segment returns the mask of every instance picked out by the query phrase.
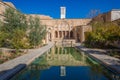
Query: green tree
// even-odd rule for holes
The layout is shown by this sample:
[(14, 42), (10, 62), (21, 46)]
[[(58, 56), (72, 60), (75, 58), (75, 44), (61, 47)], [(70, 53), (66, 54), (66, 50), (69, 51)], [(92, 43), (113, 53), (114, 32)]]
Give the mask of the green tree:
[(6, 38), (5, 36), (4, 43), (4, 44), (8, 44), (6, 45), (2, 45), (3, 47), (18, 48), (16, 49), (23, 48), (27, 48), (27, 46), (28, 45), (24, 44), (29, 42), (26, 40), (23, 45), (23, 43), (22, 43), (25, 37), (27, 39), (26, 37), (28, 37), (26, 35), (27, 25), (28, 27), (27, 23), (25, 15), (24, 15), (18, 11), (10, 8), (9, 8), (7, 9), (6, 10), (4, 14), (5, 18), (4, 21), (4, 25), (2, 26), (5, 26), (1, 28), (1, 31), (6, 35), (3, 35), (8, 37)]
[(46, 26), (41, 24), (40, 19), (36, 17), (32, 18), (34, 17), (30, 17), (29, 21), (30, 23), (30, 30), (29, 28), (30, 32), (29, 35), (29, 39), (31, 46), (35, 47), (42, 44), (42, 40), (43, 40), (46, 34)]
[(86, 39), (85, 44), (89, 47), (96, 47), (103, 48), (111, 45), (109, 44), (112, 43), (115, 41), (120, 41), (120, 26), (117, 25), (112, 22), (104, 23), (98, 22), (96, 22), (92, 24), (93, 28), (92, 26), (93, 30), (93, 31), (89, 33), (86, 33)]

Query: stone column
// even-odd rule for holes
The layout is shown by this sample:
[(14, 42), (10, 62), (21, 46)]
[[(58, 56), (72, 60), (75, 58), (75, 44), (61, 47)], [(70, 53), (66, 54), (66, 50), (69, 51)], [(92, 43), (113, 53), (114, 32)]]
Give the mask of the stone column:
[(54, 37), (56, 40), (56, 31), (54, 31)]
[(51, 33), (52, 39), (53, 42), (55, 38), (55, 32), (54, 29)]
[(80, 42), (83, 42), (85, 40), (84, 35), (84, 26), (81, 26), (80, 29)]
[(75, 27), (74, 33), (74, 37), (76, 42), (77, 42), (77, 31)]
[(62, 34), (62, 30), (61, 33), (61, 39), (63, 35)]
[(70, 29), (68, 35), (69, 33), (69, 40), (70, 38)]
[(61, 31), (59, 31), (59, 39), (61, 39)]

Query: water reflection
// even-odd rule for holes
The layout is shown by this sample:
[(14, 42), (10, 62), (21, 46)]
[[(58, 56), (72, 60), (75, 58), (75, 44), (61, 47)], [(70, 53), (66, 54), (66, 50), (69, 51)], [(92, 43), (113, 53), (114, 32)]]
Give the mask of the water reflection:
[(24, 70), (14, 77), (12, 80), (120, 80), (120, 76), (117, 75), (107, 70), (95, 61), (89, 57), (87, 56), (82, 52), (80, 53), (73, 48), (65, 47), (55, 47), (53, 48), (52, 48), (45, 54), (38, 58), (30, 65)]
[(32, 63), (35, 64), (44, 65), (42, 64), (53, 66), (60, 66), (64, 65), (65, 66), (78, 66), (82, 65), (83, 66), (87, 66), (88, 64), (86, 62), (86, 56), (83, 55), (85, 54), (79, 53), (73, 48), (66, 48), (68, 47), (64, 48), (60, 47), (56, 47), (54, 48), (50, 48), (52, 49), (45, 54), (47, 55), (42, 56), (42, 60), (41, 57), (37, 59)]
[(66, 67), (64, 66), (60, 66), (60, 76), (66, 76)]

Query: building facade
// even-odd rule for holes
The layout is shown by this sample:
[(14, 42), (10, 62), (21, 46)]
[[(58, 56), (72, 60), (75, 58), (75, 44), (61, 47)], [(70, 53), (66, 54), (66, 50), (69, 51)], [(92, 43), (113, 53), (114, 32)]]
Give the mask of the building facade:
[[(42, 24), (47, 26), (47, 34), (45, 38), (44, 42), (47, 43), (51, 41), (51, 42), (55, 42), (56, 44), (61, 43), (70, 43), (83, 42), (85, 40), (84, 33), (91, 30), (91, 28), (88, 24), (90, 23), (91, 19), (66, 19), (66, 7), (60, 7), (61, 12), (60, 14), (61, 18), (59, 19), (53, 19), (52, 17), (43, 15), (36, 15), (34, 14), (26, 15), (26, 17), (32, 16), (40, 18), (40, 20)], [(0, 13), (1, 17), (0, 15), (1, 20), (2, 20), (4, 16), (3, 15), (3, 11), (4, 13), (5, 9), (9, 7), (12, 8), (16, 9), (12, 3), (8, 2), (0, 2)]]
[(111, 11), (101, 14), (100, 14), (92, 19), (95, 21), (99, 21), (108, 22), (114, 21), (120, 19), (120, 9), (112, 9)]
[(57, 43), (59, 43), (64, 42), (64, 41), (69, 43), (69, 42), (73, 41), (71, 42), (83, 42), (85, 40), (84, 36), (84, 32), (85, 32), (89, 31), (91, 27), (87, 25), (91, 20), (92, 19), (52, 19), (50, 20), (41, 20), (42, 24), (44, 24), (48, 27), (47, 28), (46, 43), (50, 41)]

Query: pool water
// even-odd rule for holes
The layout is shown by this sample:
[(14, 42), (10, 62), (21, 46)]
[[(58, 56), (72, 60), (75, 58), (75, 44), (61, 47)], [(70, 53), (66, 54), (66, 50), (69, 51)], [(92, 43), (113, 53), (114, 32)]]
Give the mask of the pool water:
[(74, 48), (70, 47), (53, 47), (47, 52), (38, 58), (37, 58), (28, 66), (23, 70), (13, 77), (11, 80), (120, 80), (120, 77), (118, 75), (111, 72), (102, 66), (97, 62), (83, 53), (81, 51), (81, 53)]

